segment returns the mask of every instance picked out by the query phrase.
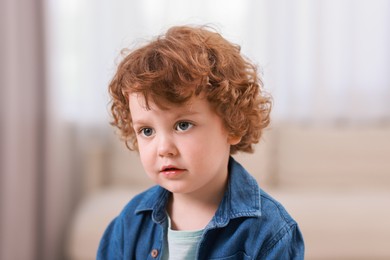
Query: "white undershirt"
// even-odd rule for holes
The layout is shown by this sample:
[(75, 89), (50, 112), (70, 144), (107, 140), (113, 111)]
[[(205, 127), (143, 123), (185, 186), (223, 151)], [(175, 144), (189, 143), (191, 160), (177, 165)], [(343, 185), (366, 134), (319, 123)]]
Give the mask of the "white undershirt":
[(189, 260), (196, 259), (196, 251), (204, 230), (186, 231), (171, 230), (171, 221), (169, 217), (168, 218), (169, 223), (168, 230), (168, 248), (165, 248), (164, 255), (163, 259), (176, 260)]

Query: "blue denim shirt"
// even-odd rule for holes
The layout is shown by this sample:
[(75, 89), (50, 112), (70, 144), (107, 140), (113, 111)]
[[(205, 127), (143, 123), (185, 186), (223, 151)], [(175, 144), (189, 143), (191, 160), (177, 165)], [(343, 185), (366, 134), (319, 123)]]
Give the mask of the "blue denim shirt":
[[(229, 180), (227, 189), (216, 213), (205, 229), (197, 250), (197, 259), (279, 259), (304, 259), (304, 245), (303, 238), (297, 224), (286, 211), (283, 206), (259, 188), (255, 179), (238, 163), (230, 157), (229, 166)], [(170, 192), (159, 186), (155, 186), (133, 198), (124, 209), (119, 216), (112, 221), (105, 231), (98, 250), (97, 259), (162, 259), (164, 246), (167, 242), (166, 238), (168, 222), (167, 223), (166, 207)]]

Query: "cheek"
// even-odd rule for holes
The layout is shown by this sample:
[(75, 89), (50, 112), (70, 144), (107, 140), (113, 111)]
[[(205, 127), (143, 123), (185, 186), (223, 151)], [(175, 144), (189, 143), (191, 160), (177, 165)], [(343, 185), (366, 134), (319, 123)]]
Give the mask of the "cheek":
[(217, 128), (210, 131), (208, 132), (210, 133), (205, 133), (203, 136), (203, 143), (207, 148), (212, 150), (217, 149), (215, 150), (224, 149), (230, 146), (228, 142), (228, 136), (225, 131), (222, 130), (224, 129)]
[(139, 154), (141, 162), (145, 170), (146, 170), (151, 166), (153, 158), (153, 156), (152, 156), (154, 153), (148, 149), (148, 146), (146, 146), (141, 143), (139, 143), (138, 146)]
[(217, 133), (210, 135), (210, 132), (206, 133), (202, 133), (199, 135), (183, 142), (181, 146), (181, 152), (182, 154), (186, 153), (187, 155), (201, 163), (208, 161), (213, 158), (217, 154), (225, 153), (228, 149), (230, 152), (230, 146), (225, 139), (222, 133)]

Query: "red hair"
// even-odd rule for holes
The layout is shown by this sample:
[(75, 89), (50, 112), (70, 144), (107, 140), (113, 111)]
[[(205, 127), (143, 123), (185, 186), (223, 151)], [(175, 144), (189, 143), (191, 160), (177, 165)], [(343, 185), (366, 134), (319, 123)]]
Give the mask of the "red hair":
[(241, 141), (231, 147), (231, 155), (238, 151), (253, 152), (253, 145), (259, 141), (262, 131), (270, 123), (271, 98), (263, 90), (263, 84), (257, 73), (257, 67), (240, 54), (240, 47), (229, 42), (219, 34), (205, 27), (199, 27), (180, 26), (170, 28), (167, 32), (142, 47), (130, 52), (121, 62), (109, 86), (109, 91), (112, 98), (111, 110), (113, 117), (111, 124), (117, 127), (128, 148), (132, 150), (137, 150), (137, 143), (135, 133), (132, 125), (131, 112), (129, 108), (129, 93), (141, 93), (145, 98), (147, 106), (150, 100), (160, 106), (167, 103), (182, 104), (188, 101), (193, 95), (206, 97), (216, 113), (222, 118), (224, 125), (231, 136), (241, 137)]

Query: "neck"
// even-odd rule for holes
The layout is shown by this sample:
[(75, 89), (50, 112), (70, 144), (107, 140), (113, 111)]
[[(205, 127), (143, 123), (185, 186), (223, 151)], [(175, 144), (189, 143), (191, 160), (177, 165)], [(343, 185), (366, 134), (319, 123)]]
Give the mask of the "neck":
[(213, 217), (224, 195), (227, 184), (227, 174), (226, 177), (219, 187), (215, 187), (212, 189), (208, 189), (194, 193), (186, 194), (172, 194), (167, 209), (171, 219), (171, 228), (175, 230), (195, 230), (204, 229)]

